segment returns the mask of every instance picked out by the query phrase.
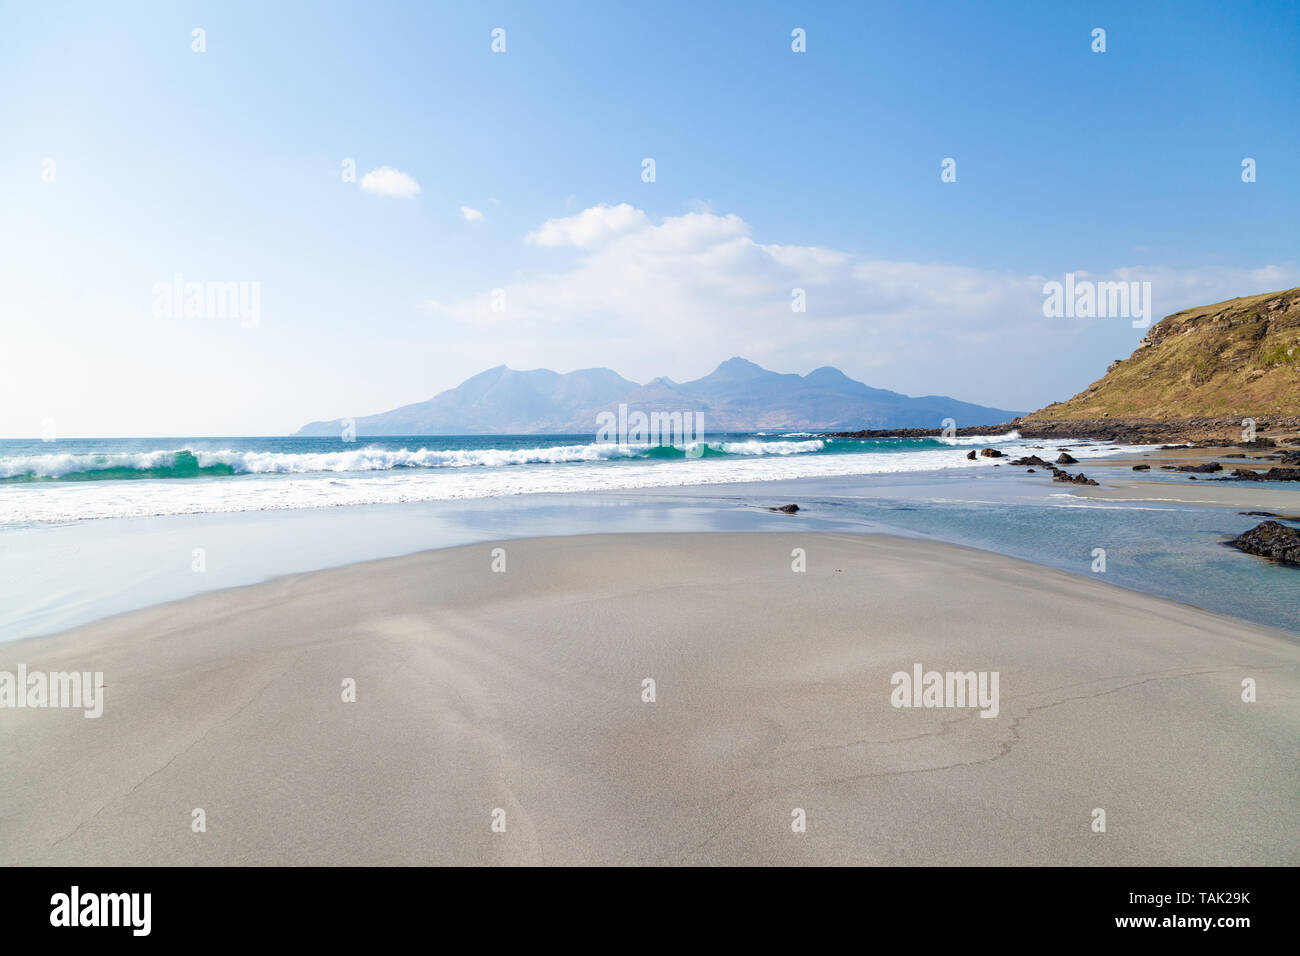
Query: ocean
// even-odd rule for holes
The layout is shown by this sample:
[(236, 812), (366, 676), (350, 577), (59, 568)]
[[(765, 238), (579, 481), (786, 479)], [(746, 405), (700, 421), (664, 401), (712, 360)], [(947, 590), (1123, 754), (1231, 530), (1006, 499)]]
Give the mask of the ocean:
[[(0, 441), (0, 526), (161, 515), (219, 513), (430, 501), (525, 494), (638, 489), (989, 467), (995, 462), (965, 459), (970, 446), (996, 445), (1010, 454), (1030, 445), (1013, 433), (997, 438), (886, 440), (826, 439), (802, 433), (772, 434), (727, 434), (677, 447), (593, 442), (592, 435), (409, 437), (346, 441), (336, 438), (262, 438), (102, 439), (42, 441)], [(1116, 453), (1116, 447), (1092, 443), (1073, 452), (1080, 459)]]
[[(827, 439), (800, 433), (711, 436), (702, 446), (674, 448), (596, 443), (588, 436), (470, 436), (368, 439), (302, 438), (205, 438), (0, 441), (0, 640), (47, 634), (115, 613), (283, 575), (436, 548), (530, 536), (612, 532), (809, 530), (889, 533), (944, 541), (1007, 554), (1299, 633), (1295, 571), (1227, 549), (1222, 542), (1259, 521), (1230, 509), (1163, 501), (1102, 501), (989, 457), (966, 458), (971, 449), (994, 446), (1012, 457), (1031, 453), (1052, 460), (1065, 445), (1084, 471), (1089, 461), (1150, 450), (1095, 441), (1041, 442), (1006, 436), (954, 439)], [(801, 506), (797, 517), (765, 510), (791, 501)], [(1106, 551), (1106, 571), (1095, 571), (1097, 548)], [(1148, 481), (1185, 481), (1185, 477), (1154, 474)]]

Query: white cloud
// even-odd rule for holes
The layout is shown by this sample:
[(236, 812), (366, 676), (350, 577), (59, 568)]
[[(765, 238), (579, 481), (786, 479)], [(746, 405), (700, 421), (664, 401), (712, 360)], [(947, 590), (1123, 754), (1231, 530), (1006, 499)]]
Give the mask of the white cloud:
[(602, 205), (589, 208), (575, 216), (548, 220), (537, 230), (526, 237), (526, 241), (541, 246), (562, 246), (569, 245), (583, 248), (592, 246), (618, 235), (645, 227), (648, 223), (645, 213), (625, 203), (616, 206)]
[(412, 198), (420, 192), (420, 185), (409, 175), (389, 166), (381, 166), (365, 174), (359, 183), (363, 190), (374, 194), (394, 198)]
[(484, 215), (481, 211), (462, 204), (460, 208), (461, 213), (465, 221), (470, 222), (483, 221)]
[[(503, 312), (489, 290), (463, 299), (423, 303), (424, 309), (450, 322), (444, 330), (480, 363), (561, 368), (606, 365), (641, 381), (662, 373), (680, 379), (709, 371), (721, 359), (738, 354), (783, 372), (832, 364), (870, 384), (920, 394), (941, 392), (970, 401), (1019, 409), (1066, 397), (1097, 377), (1112, 359), (1128, 355), (1143, 333), (1125, 320), (1045, 320), (1043, 284), (1083, 265), (1068, 262), (1059, 275), (1043, 276), (946, 264), (875, 259), (825, 247), (759, 243), (741, 217), (699, 210), (653, 222), (643, 211), (626, 204), (595, 206), (570, 217), (548, 220), (525, 238), (529, 244), (573, 251), (573, 261), (560, 271), (519, 276), (509, 283)], [(1151, 280), (1156, 319), (1179, 309), (1298, 284), (1295, 266), (1242, 269), (1210, 267), (1179, 269), (1132, 266), (1111, 270), (1097, 279)], [(806, 290), (807, 311), (792, 312), (792, 291)], [(483, 325), (509, 323), (510, 337), (483, 334)]]

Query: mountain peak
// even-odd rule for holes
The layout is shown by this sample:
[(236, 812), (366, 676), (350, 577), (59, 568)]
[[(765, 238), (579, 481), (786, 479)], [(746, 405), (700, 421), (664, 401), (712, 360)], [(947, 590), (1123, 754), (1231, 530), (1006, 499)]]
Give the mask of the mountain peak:
[[(702, 378), (681, 384), (663, 376), (641, 386), (606, 368), (589, 368), (561, 374), (547, 369), (513, 370), (503, 365), (487, 370), (428, 400), (355, 420), (359, 435), (533, 434), (572, 435), (590, 432), (600, 415), (621, 404), (655, 410), (701, 412), (710, 430), (740, 432), (758, 430), (843, 430), (848, 428), (934, 426), (947, 417), (978, 424), (1007, 421), (1018, 413), (975, 406), (940, 397), (919, 399), (871, 388), (827, 366), (806, 375), (774, 372), (736, 355)], [(307, 435), (337, 435), (338, 422), (315, 422), (298, 432)]]
[(729, 359), (719, 364), (715, 370), (707, 377), (724, 377), (729, 379), (750, 378), (765, 374), (775, 374), (748, 360), (737, 356)]
[(847, 381), (852, 382), (853, 380), (839, 369), (831, 366), (821, 366), (808, 374), (805, 378), (810, 381), (842, 382)]

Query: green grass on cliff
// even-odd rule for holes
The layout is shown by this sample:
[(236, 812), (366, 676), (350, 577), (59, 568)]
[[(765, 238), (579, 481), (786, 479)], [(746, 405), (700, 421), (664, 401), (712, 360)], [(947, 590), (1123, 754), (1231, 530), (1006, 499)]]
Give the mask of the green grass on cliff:
[(1078, 395), (1026, 416), (1030, 420), (1058, 420), (1106, 418), (1168, 420), (1205, 416), (1300, 415), (1300, 288), (1296, 288), (1194, 308), (1168, 316), (1152, 328), (1137, 350)]

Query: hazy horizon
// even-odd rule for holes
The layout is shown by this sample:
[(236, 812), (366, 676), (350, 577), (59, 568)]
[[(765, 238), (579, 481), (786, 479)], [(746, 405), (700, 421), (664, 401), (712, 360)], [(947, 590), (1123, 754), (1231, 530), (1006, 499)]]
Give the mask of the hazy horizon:
[[(183, 433), (169, 434), (131, 434), (92, 436), (86, 435), (58, 435), (55, 440), (69, 441), (120, 438), (137, 440), (150, 438), (167, 439), (192, 438), (214, 439), (229, 438), (253, 438), (332, 437), (297, 434), (308, 426), (335, 421), (330, 419), (302, 423), (292, 431), (284, 433), (209, 435)], [(455, 386), (409, 404), (421, 405), (445, 391), (454, 391), (470, 380), (498, 369), (524, 374), (536, 372), (553, 372), (561, 376), (590, 372), (612, 372), (617, 376), (619, 372), (604, 365), (565, 371), (541, 368), (515, 369), (502, 363), (489, 368), (481, 370)], [(595, 428), (594, 422), (590, 429), (543, 432), (528, 431), (512, 432), (488, 431), (479, 432), (440, 431), (417, 435), (412, 433), (409, 437), (497, 437), (508, 436), (583, 435)], [(762, 368), (764, 372), (780, 375), (795, 375), (805, 379), (814, 372), (824, 369), (843, 372), (833, 366), (821, 366), (804, 373)], [(702, 378), (707, 378), (730, 362), (749, 362), (742, 356), (732, 356), (722, 360)], [(377, 409), (373, 411), (362, 411), (348, 418), (359, 419), (397, 410), (393, 409)], [(633, 386), (644, 387), (669, 376), (657, 376), (645, 381), (628, 380)], [(709, 430), (736, 434), (754, 432), (755, 428), (717, 429)], [(358, 432), (358, 437), (387, 438), (400, 437), (392, 434)], [(41, 436), (0, 437), (0, 441), (34, 441)], [(949, 398), (961, 401), (958, 396), (944, 396), (936, 394), (904, 397), (918, 399)], [(688, 385), (697, 380), (679, 381), (673, 380), (675, 385)], [(1026, 409), (1019, 412), (1004, 410), (1011, 414), (1022, 414), (1030, 410)], [(930, 427), (928, 424), (908, 427)]]

